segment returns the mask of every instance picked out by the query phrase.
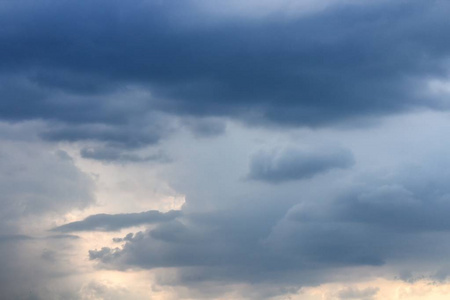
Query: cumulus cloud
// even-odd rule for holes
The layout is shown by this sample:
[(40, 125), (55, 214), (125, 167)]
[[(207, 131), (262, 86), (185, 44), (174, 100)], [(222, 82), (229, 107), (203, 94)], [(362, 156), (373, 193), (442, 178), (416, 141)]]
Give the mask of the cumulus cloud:
[(310, 178), (318, 174), (324, 173), (333, 169), (345, 169), (351, 167), (354, 163), (354, 159), (352, 153), (346, 149), (317, 149), (314, 151), (306, 151), (294, 148), (291, 148), (280, 151), (264, 152), (260, 152), (252, 156), (250, 163), (249, 179), (275, 183), (279, 183), (287, 181), (306, 179)]
[(173, 210), (165, 213), (154, 210), (145, 212), (124, 214), (117, 214), (113, 215), (103, 214), (92, 215), (81, 221), (77, 221), (62, 225), (53, 229), (53, 231), (62, 232), (87, 231), (116, 231), (124, 228), (146, 224), (155, 224), (170, 221), (180, 216), (182, 212)]

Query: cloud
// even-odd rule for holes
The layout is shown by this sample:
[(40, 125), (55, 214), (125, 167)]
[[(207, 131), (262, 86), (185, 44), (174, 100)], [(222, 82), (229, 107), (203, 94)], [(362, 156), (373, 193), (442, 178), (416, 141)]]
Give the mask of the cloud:
[[(444, 102), (427, 92), (427, 82), (430, 78), (445, 79), (448, 44), (442, 37), (450, 22), (444, 12), (448, 7), (447, 2), (393, 1), (362, 5), (344, 1), (304, 16), (265, 15), (256, 19), (238, 13), (235, 18), (212, 16), (195, 1), (135, 1), (111, 3), (103, 0), (74, 2), (62, 1), (49, 6), (46, 1), (35, 1), (31, 10), (26, 0), (2, 5), (0, 13), (4, 30), (0, 33), (2, 66), (0, 118), (11, 121), (38, 119), (55, 122), (58, 127), (43, 134), (49, 140), (94, 140), (122, 144), (134, 147), (153, 144), (171, 132), (165, 130), (167, 122), (155, 122), (148, 115), (163, 113), (184, 118), (225, 117), (236, 119), (248, 124), (274, 124), (284, 126), (322, 126), (403, 112), (419, 107), (443, 108)], [(194, 132), (205, 135), (223, 132), (223, 125), (206, 126), (193, 123)]]
[[(93, 231), (116, 231), (133, 226), (148, 226), (142, 232), (115, 238), (111, 244), (90, 246), (89, 258), (108, 270), (149, 269), (173, 274), (156, 278), (156, 285), (183, 286), (208, 292), (208, 286), (246, 285), (275, 287), (278, 292), (340, 279), (359, 279), (373, 270), (383, 275), (412, 269), (414, 275), (424, 270), (446, 279), (448, 271), (435, 272), (450, 251), (448, 213), (450, 204), (445, 146), (446, 126), (430, 128), (431, 119), (416, 126), (396, 125), (384, 117), (413, 111), (448, 110), (448, 76), (450, 3), (436, 0), (388, 1), (306, 1), (307, 13), (301, 13), (286, 1), (233, 2), (232, 8), (190, 0), (71, 1), (67, 0), (3, 1), (0, 5), (0, 109), (0, 205), (0, 261), (6, 271), (0, 273), (0, 287), (7, 298), (23, 298), (59, 284), (44, 280), (73, 272), (71, 254), (60, 255), (61, 251), (83, 253), (69, 243), (87, 243), (84, 236), (59, 235), (37, 238), (34, 233), (54, 227), (66, 213), (76, 213), (94, 203), (94, 194), (120, 210), (122, 195), (129, 196), (139, 208), (146, 205), (141, 194), (154, 193), (152, 206), (176, 207), (179, 199), (187, 199), (181, 210), (164, 213), (156, 210), (139, 213), (98, 214), (52, 229), (58, 232)], [(111, 293), (95, 282), (84, 291), (88, 297), (108, 297)], [(374, 290), (342, 290), (342, 297), (372, 297)], [(147, 161), (165, 162), (164, 152), (179, 161), (149, 171)], [(383, 119), (390, 125), (379, 131), (358, 125)], [(349, 148), (313, 148), (319, 142), (332, 139)], [(77, 165), (98, 174), (98, 193), (92, 178)], [(69, 152), (81, 150), (75, 161), (65, 152), (56, 150), (59, 145)], [(255, 149), (272, 149), (280, 145), (280, 151), (255, 153)], [(92, 164), (87, 158), (120, 165)], [(248, 179), (274, 184), (258, 184), (240, 179), (244, 174)], [(418, 165), (402, 169), (397, 166), (414, 162)], [(114, 233), (94, 233), (99, 236), (112, 238)], [(304, 148), (281, 148), (295, 143)], [(59, 297), (51, 290), (45, 299)], [(15, 131), (2, 129), (14, 123)], [(427, 151), (434, 146), (442, 151)]]
[[(448, 178), (445, 171), (429, 165), (418, 172), (411, 172), (411, 167), (400, 168), (389, 176), (365, 176), (362, 184), (357, 178), (339, 194), (327, 199), (314, 198), (300, 201), (289, 209), (280, 219), (275, 218), (274, 205), (247, 206), (237, 205), (228, 209), (199, 213), (185, 213), (178, 219), (159, 224), (134, 238), (126, 239), (121, 247), (113, 249), (92, 250), (91, 259), (98, 261), (107, 268), (125, 269), (131, 267), (150, 269), (163, 268), (177, 268), (177, 277), (167, 284), (193, 286), (207, 282), (224, 282), (228, 283), (243, 282), (255, 284), (271, 283), (279, 287), (314, 285), (332, 280), (346, 268), (370, 267), (382, 269), (388, 262), (390, 267), (399, 270), (406, 266), (413, 266), (419, 261), (429, 263), (428, 267), (432, 269), (438, 266), (439, 259), (445, 256), (450, 245), (447, 241), (449, 227), (445, 214), (440, 212), (448, 211), (447, 196), (450, 192), (443, 178)], [(437, 247), (427, 247), (431, 243), (438, 243)]]
[(300, 149), (288, 148), (281, 151), (263, 152), (259, 152), (252, 156), (250, 163), (250, 170), (248, 176), (249, 179), (273, 183), (278, 183), (295, 180), (307, 179), (319, 174), (327, 172), (334, 169), (346, 169), (350, 167), (354, 164), (354, 159), (352, 154), (349, 150), (343, 149), (317, 149), (313, 151), (305, 151)]
[(91, 260), (100, 259), (105, 262), (108, 262), (114, 259), (119, 254), (119, 248), (112, 249), (108, 247), (104, 247), (99, 250), (89, 250), (89, 257)]
[(133, 238), (134, 234), (133, 233), (129, 233), (123, 238), (113, 238), (113, 242), (118, 243), (125, 241), (131, 241)]
[(79, 237), (75, 235), (53, 235), (42, 237), (34, 237), (26, 235), (20, 234), (11, 234), (9, 235), (0, 235), (0, 243), (5, 242), (10, 242), (27, 241), (41, 239), (46, 240), (44, 239), (50, 240), (54, 239), (57, 240), (61, 240), (65, 239), (74, 240), (79, 239)]
[[(124, 240), (117, 244), (94, 245), (91, 251), (100, 251), (103, 245), (112, 250), (92, 260), (99, 268), (123, 270), (134, 269), (146, 269), (156, 273), (159, 286), (192, 291), (204, 296), (214, 291), (220, 293), (210, 298), (227, 298), (226, 290), (232, 290), (236, 286), (248, 286), (253, 292), (263, 286), (268, 295), (288, 293), (292, 290), (329, 283), (344, 282), (351, 286), (356, 282), (373, 280), (373, 276), (391, 279), (404, 270), (411, 270), (413, 274), (434, 274), (441, 268), (450, 247), (448, 222), (444, 212), (448, 211), (448, 162), (444, 138), (448, 129), (448, 114), (430, 113), (397, 118), (382, 126), (349, 131), (331, 130), (301, 130), (281, 135), (280, 131), (268, 131), (237, 128), (231, 123), (227, 135), (203, 143), (199, 142), (193, 148), (182, 147), (197, 139), (191, 137), (171, 144), (177, 161), (168, 167), (167, 175), (171, 185), (186, 196), (182, 216), (173, 221), (155, 225), (142, 232), (141, 238)], [(330, 140), (336, 141), (350, 148), (359, 163), (343, 171), (333, 171), (310, 180), (301, 180), (286, 184), (257, 184), (240, 179), (248, 170), (248, 156), (258, 149), (271, 149), (298, 142), (300, 149), (324, 149), (317, 147)], [(372, 297), (376, 299), (385, 296), (385, 287), (380, 286), (380, 294)], [(335, 289), (328, 295), (336, 297), (340, 289)], [(246, 298), (240, 289), (237, 298)], [(259, 295), (247, 298), (263, 299)]]
[(380, 288), (369, 288), (371, 287), (363, 289), (358, 289), (350, 288), (344, 289), (338, 292), (338, 295), (339, 299), (353, 299), (368, 300), (373, 299), (374, 296), (378, 293), (379, 289)]
[(151, 155), (146, 155), (144, 156), (113, 148), (96, 148), (93, 147), (89, 148), (82, 148), (80, 152), (81, 157), (89, 159), (93, 159), (106, 162), (136, 163), (153, 161), (154, 162), (169, 162), (170, 160), (167, 156), (162, 153), (158, 153)]
[(94, 202), (93, 194), (94, 184), (92, 178), (78, 169), (67, 153), (59, 150), (53, 153), (46, 149), (39, 149), (38, 145), (33, 145), (34, 150), (20, 149), (25, 145), (5, 142), (0, 149), (0, 166), (3, 171), (0, 175), (1, 181), (0, 185), (2, 210), (0, 212), (3, 220), (14, 220), (26, 216), (30, 217), (44, 214), (65, 212), (74, 208), (83, 208)]
[[(401, 1), (370, 2), (363, 5), (354, 1), (324, 2), (318, 5), (306, 2), (299, 6), (308, 14), (280, 12), (286, 6), (288, 12), (299, 11), (293, 3), (275, 4), (271, 2), (261, 5), (279, 12), (270, 14), (257, 3), (233, 4), (225, 15), (195, 0), (172, 1), (135, 1), (110, 3), (104, 0), (72, 2), (63, 0), (49, 6), (46, 0), (34, 1), (31, 9), (27, 1), (6, 3), (0, 9), (3, 30), (0, 34), (0, 43), (7, 46), (1, 49), (0, 90), (3, 99), (0, 105), (0, 120), (15, 122), (39, 120), (47, 125), (39, 134), (44, 140), (105, 144), (102, 146), (118, 153), (110, 162), (128, 162), (146, 159), (133, 155), (133, 150), (156, 145), (182, 126), (190, 130), (198, 137), (210, 137), (223, 134), (227, 126), (219, 119), (232, 119), (248, 125), (284, 127), (321, 127), (342, 124), (353, 126), (362, 122), (372, 122), (380, 117), (420, 109), (447, 109), (446, 95), (432, 93), (429, 80), (446, 82), (447, 74), (446, 62), (449, 45), (442, 37), (444, 28), (450, 28), (445, 12), (449, 5), (442, 1), (409, 1), (407, 5)], [(90, 155), (91, 159), (105, 160), (105, 155)], [(253, 13), (262, 9), (266, 12), (255, 17)]]
[(51, 230), (61, 232), (88, 231), (116, 231), (124, 228), (146, 224), (155, 224), (170, 221), (180, 216), (182, 212), (174, 210), (164, 213), (154, 210), (139, 213), (119, 214), (112, 215), (104, 214), (99, 214), (90, 216), (83, 220), (61, 225)]
[(136, 300), (144, 299), (148, 298), (148, 294), (140, 290), (137, 291), (124, 284), (122, 285), (113, 285), (109, 282), (100, 280), (96, 281), (95, 280), (87, 283), (82, 286), (78, 293), (74, 293), (73, 297), (76, 299), (87, 299), (91, 298), (96, 299), (102, 299), (121, 300), (125, 299)]
[[(2, 123), (2, 134), (0, 146), (0, 214), (0, 264), (4, 267), (0, 271), (0, 289), (4, 299), (32, 299), (32, 294), (37, 299), (48, 299), (59, 295), (52, 286), (55, 274), (68, 280), (57, 288), (68, 285), (72, 282), (64, 276), (70, 271), (73, 275), (73, 265), (67, 268), (68, 261), (72, 258), (71, 251), (80, 240), (76, 235), (47, 235), (44, 231), (58, 218), (75, 209), (83, 209), (95, 202), (94, 193), (94, 181), (89, 175), (78, 168), (68, 153), (38, 141), (33, 137), (35, 132), (32, 128), (39, 127), (39, 123), (8, 125)], [(47, 295), (38, 296), (41, 292)]]
[(205, 137), (209, 137), (218, 136), (225, 133), (226, 129), (226, 123), (222, 120), (207, 118), (187, 118), (184, 122), (184, 124), (195, 136), (200, 138)]
[(7, 242), (11, 242), (24, 241), (28, 240), (33, 239), (32, 237), (25, 235), (17, 234), (14, 234), (10, 235), (1, 235), (0, 238), (0, 243)]
[(57, 123), (47, 127), (41, 134), (42, 139), (49, 141), (66, 141), (70, 142), (85, 141), (94, 141), (105, 142), (108, 146), (123, 149), (123, 150), (140, 148), (149, 145), (153, 145), (158, 143), (160, 139), (170, 132), (171, 128), (170, 122), (163, 117), (154, 114), (150, 120), (142, 120), (128, 121), (124, 123), (120, 122), (117, 124), (112, 123), (108, 124), (84, 122), (82, 121), (78, 124), (71, 124)]

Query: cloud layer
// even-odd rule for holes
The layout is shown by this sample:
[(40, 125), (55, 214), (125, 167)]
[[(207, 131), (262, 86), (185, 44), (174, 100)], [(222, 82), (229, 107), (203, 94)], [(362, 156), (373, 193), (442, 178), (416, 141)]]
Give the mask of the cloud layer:
[(257, 180), (274, 183), (311, 178), (317, 174), (324, 173), (333, 169), (345, 169), (351, 167), (354, 163), (353, 155), (350, 151), (343, 149), (317, 149), (313, 151), (303, 151), (299, 149), (291, 149), (271, 153), (265, 152), (261, 152), (254, 155), (251, 160), (248, 178), (253, 180)]
[(53, 229), (53, 231), (62, 232), (91, 231), (117, 231), (124, 228), (148, 224), (156, 224), (170, 221), (181, 215), (181, 211), (170, 211), (166, 213), (162, 213), (154, 210), (140, 213), (122, 214), (117, 214), (113, 215), (103, 214), (92, 215), (81, 221), (73, 222), (59, 226)]
[[(113, 2), (97, 0), (93, 1), (62, 1), (48, 5), (47, 1), (4, 3), (0, 11), (3, 29), (0, 35), (3, 46), (0, 54), (4, 59), (2, 65), (2, 100), (0, 117), (6, 120), (44, 119), (60, 124), (43, 135), (49, 140), (97, 140), (130, 147), (153, 144), (168, 133), (167, 124), (157, 112), (181, 116), (228, 116), (249, 123), (318, 126), (401, 112), (420, 107), (436, 108), (445, 106), (440, 98), (426, 92), (428, 79), (445, 79), (449, 45), (441, 38), (449, 24), (445, 11), (449, 8), (446, 2), (394, 1), (359, 5), (341, 2), (307, 16), (293, 17), (269, 15), (255, 19), (239, 15), (234, 19), (222, 16), (213, 17), (195, 1), (143, 1)], [(223, 131), (217, 125), (211, 132)]]
[(413, 285), (422, 278), (446, 285), (450, 268), (445, 262), (450, 248), (450, 204), (448, 140), (449, 116), (450, 1), (430, 0), (357, 1), (353, 0), (254, 1), (144, 0), (115, 1), (97, 0), (25, 0), (0, 2), (0, 232), (0, 288), (7, 298), (67, 299), (118, 298), (134, 295), (136, 299), (218, 298), (255, 299), (286, 297), (336, 282), (346, 286), (321, 295), (344, 299), (380, 299), (386, 295), (383, 285), (355, 283), (377, 277), (387, 281), (404, 280)]
[[(279, 220), (261, 217), (265, 215), (270, 216), (270, 207), (262, 208), (236, 207), (227, 212), (221, 211), (197, 214), (188, 214), (169, 222), (158, 224), (155, 228), (124, 239), (125, 243), (122, 248), (105, 248), (90, 251), (90, 257), (107, 265), (122, 269), (135, 266), (149, 268), (178, 267), (180, 272), (175, 284), (192, 285), (207, 281), (262, 283), (272, 283), (276, 276), (281, 284), (287, 285), (301, 282), (304, 286), (327, 281), (326, 277), (340, 269), (359, 266), (380, 267), (387, 264), (414, 268), (415, 262), (434, 261), (445, 256), (450, 246), (446, 241), (450, 224), (447, 219), (449, 188), (441, 178), (447, 178), (442, 172), (432, 175), (435, 169), (424, 168), (399, 170), (387, 178), (370, 177), (366, 179), (364, 184), (352, 184), (341, 194), (329, 199), (306, 199), (290, 208), (284, 217)], [(427, 247), (433, 240), (439, 247)]]

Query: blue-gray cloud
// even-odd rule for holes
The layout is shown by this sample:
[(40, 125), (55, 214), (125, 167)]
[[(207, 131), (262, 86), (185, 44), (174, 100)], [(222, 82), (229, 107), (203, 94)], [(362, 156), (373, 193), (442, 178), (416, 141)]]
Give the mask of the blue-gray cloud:
[(157, 153), (150, 155), (140, 155), (133, 153), (129, 153), (125, 151), (113, 148), (98, 148), (93, 147), (89, 148), (81, 148), (80, 153), (81, 157), (89, 159), (93, 159), (105, 162), (115, 162), (128, 163), (151, 162), (149, 161), (158, 162), (169, 162), (170, 160), (167, 155), (161, 153)]
[(288, 181), (305, 179), (310, 178), (318, 174), (324, 173), (333, 169), (345, 169), (351, 167), (354, 163), (354, 159), (352, 154), (349, 150), (337, 148), (335, 149), (317, 149), (313, 151), (307, 151), (293, 148), (289, 148), (281, 151), (264, 152), (260, 152), (252, 156), (250, 163), (250, 170), (248, 176), (249, 179), (263, 181), (273, 183), (278, 183)]
[(193, 133), (195, 137), (200, 137), (198, 138), (207, 137), (218, 136), (225, 133), (226, 129), (226, 125), (224, 121), (214, 119), (196, 118), (190, 118), (185, 120), (184, 125)]
[(0, 166), (2, 170), (0, 174), (0, 189), (1, 193), (0, 202), (1, 206), (0, 215), (5, 225), (10, 220), (14, 222), (22, 216), (36, 216), (51, 213), (63, 213), (75, 208), (83, 208), (93, 203), (94, 199), (93, 192), (94, 183), (91, 177), (77, 168), (69, 155), (63, 151), (52, 153), (48, 150), (41, 149), (33, 144), (33, 151), (27, 150), (28, 146), (19, 145), (11, 146), (6, 142), (0, 150)]
[[(29, 135), (16, 135), (22, 130), (9, 130), (8, 124), (1, 129), (19, 138), (10, 140), (3, 133), (0, 145), (0, 261), (2, 267), (0, 274), (0, 290), (4, 299), (32, 299), (31, 295), (45, 287), (49, 280), (56, 274), (63, 277), (69, 269), (73, 273), (73, 264), (67, 269), (61, 265), (63, 260), (49, 254), (54, 252), (63, 255), (74, 241), (79, 241), (77, 236), (62, 234), (48, 235), (41, 232), (50, 222), (51, 216), (61, 216), (74, 209), (82, 209), (94, 203), (94, 183), (92, 177), (78, 168), (70, 156), (65, 151), (57, 151), (33, 140)], [(46, 299), (54, 296), (44, 296), (35, 299)]]
[[(40, 137), (49, 142), (81, 142), (81, 157), (110, 162), (129, 162), (160, 161), (160, 156), (139, 156), (141, 148), (157, 144), (181, 125), (200, 138), (225, 133), (227, 119), (251, 126), (321, 127), (344, 123), (348, 126), (380, 117), (421, 109), (449, 109), (439, 94), (428, 93), (427, 80), (434, 79), (446, 81), (448, 77), (450, 19), (448, 15), (450, 3), (438, 0), (386, 1), (358, 5), (337, 3), (314, 13), (298, 16), (271, 14), (258, 18), (212, 16), (196, 6), (197, 0), (70, 1), (26, 0), (22, 1), (3, 1), (0, 6), (0, 120), (10, 122), (38, 120)], [(353, 162), (351, 153), (344, 150), (316, 153), (291, 151), (279, 154), (262, 153), (252, 157), (248, 178), (273, 183), (297, 180), (298, 191), (280, 190), (280, 194), (264, 193), (274, 185), (251, 185), (262, 188), (253, 194), (241, 187), (249, 182), (227, 182), (204, 207), (195, 207), (215, 192), (200, 179), (188, 196), (184, 211), (161, 212), (153, 211), (136, 214), (97, 215), (53, 229), (61, 232), (84, 231), (113, 231), (132, 226), (153, 224), (147, 231), (114, 239), (120, 246), (89, 251), (90, 258), (114, 269), (176, 267), (176, 275), (169, 284), (195, 285), (206, 281), (304, 285), (321, 283), (342, 267), (367, 266), (376, 268), (389, 262), (394, 270), (397, 263), (405, 262), (413, 268), (416, 262), (435, 265), (447, 257), (450, 239), (448, 174), (443, 166), (427, 172), (422, 169), (381, 176), (369, 175), (352, 181), (346, 177), (339, 193), (315, 195), (300, 181), (331, 170), (349, 168)], [(29, 152), (6, 151), (0, 155), (2, 169), (1, 226), (0, 249), (7, 272), (0, 272), (2, 290), (8, 289), (28, 293), (18, 275), (10, 273), (17, 261), (26, 265), (19, 271), (27, 277), (42, 277), (29, 272), (28, 253), (16, 255), (15, 241), (25, 242), (29, 239), (16, 228), (19, 219), (85, 207), (93, 202), (92, 179), (77, 168), (66, 154), (53, 155), (41, 154), (33, 146)], [(76, 238), (67, 234), (48, 239), (56, 243)], [(365, 292), (350, 290), (340, 296), (361, 297)], [(52, 250), (42, 254), (49, 261), (55, 259)], [(439, 276), (446, 279), (444, 270)]]
[[(446, 14), (450, 4), (443, 1), (394, 1), (363, 5), (339, 4), (307, 16), (287, 17), (273, 15), (257, 19), (211, 17), (192, 1), (140, 1), (114, 2), (97, 0), (93, 1), (34, 1), (32, 6), (28, 1), (7, 2), (0, 9), (1, 27), (0, 72), (2, 76), (0, 118), (10, 120), (44, 119), (67, 125), (66, 129), (46, 133), (46, 138), (60, 140), (100, 140), (137, 146), (155, 143), (170, 132), (157, 130), (146, 133), (139, 129), (148, 121), (151, 126), (158, 125), (146, 117), (149, 112), (161, 112), (189, 117), (227, 116), (249, 123), (274, 123), (280, 125), (321, 126), (338, 122), (396, 113), (419, 107), (443, 108), (441, 100), (426, 94), (424, 80), (431, 78), (445, 78), (446, 70), (444, 62), (448, 57), (450, 45), (444, 37), (450, 22)], [(129, 85), (148, 92), (148, 96), (141, 97), (130, 91)], [(112, 128), (99, 130), (99, 124)], [(126, 99), (118, 105), (117, 98)], [(223, 130), (219, 125), (213, 132)]]
[[(338, 272), (339, 268), (353, 266), (369, 266), (376, 268), (389, 262), (392, 267), (402, 263), (412, 266), (418, 261), (427, 261), (437, 268), (436, 262), (445, 257), (450, 245), (447, 241), (450, 229), (450, 224), (445, 212), (449, 210), (448, 198), (449, 188), (445, 181), (448, 172), (442, 170), (438, 172), (432, 167), (424, 167), (416, 170), (409, 168), (402, 169), (389, 176), (368, 176), (360, 183), (355, 182), (339, 194), (329, 199), (306, 199), (291, 207), (284, 216), (279, 216), (272, 205), (249, 206), (243, 205), (224, 210), (200, 213), (187, 213), (175, 220), (161, 224), (125, 241), (124, 246), (114, 249), (91, 250), (91, 259), (120, 269), (135, 266), (146, 268), (176, 267), (179, 271), (175, 284), (192, 285), (207, 281), (235, 282), (239, 281), (257, 283), (272, 282), (276, 276), (279, 285), (300, 284), (316, 284), (326, 281), (331, 271)], [(427, 247), (431, 243), (437, 243), (440, 247)]]
[(27, 235), (17, 234), (12, 234), (8, 235), (0, 235), (0, 243), (5, 242), (14, 242), (27, 241), (39, 239), (47, 239), (51, 240), (52, 239), (59, 240), (66, 239), (70, 239), (74, 240), (79, 239), (79, 237), (75, 235), (60, 234), (58, 235), (51, 235), (43, 237), (35, 237)]
[(116, 231), (124, 228), (148, 224), (155, 224), (170, 221), (180, 216), (182, 212), (174, 210), (164, 213), (154, 210), (140, 213), (118, 214), (113, 215), (107, 214), (99, 214), (90, 216), (83, 220), (62, 225), (51, 230), (61, 232), (90, 231)]

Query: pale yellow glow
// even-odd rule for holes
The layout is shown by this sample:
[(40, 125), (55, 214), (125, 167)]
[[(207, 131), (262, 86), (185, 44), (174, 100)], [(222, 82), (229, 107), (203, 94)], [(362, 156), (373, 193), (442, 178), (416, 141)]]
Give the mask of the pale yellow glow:
[[(299, 293), (295, 295), (290, 295), (289, 299), (296, 300), (334, 300), (343, 299), (339, 297), (341, 292), (351, 289), (355, 291), (360, 291), (378, 289), (375, 295), (371, 298), (354, 298), (357, 299), (390, 300), (404, 299), (407, 300), (437, 300), (450, 299), (450, 284), (444, 283), (440, 284), (429, 280), (422, 280), (412, 283), (405, 282), (400, 280), (389, 280), (381, 278), (371, 280), (357, 283), (334, 283), (324, 284), (317, 287), (309, 287), (301, 289)], [(287, 299), (281, 296), (279, 299)]]

